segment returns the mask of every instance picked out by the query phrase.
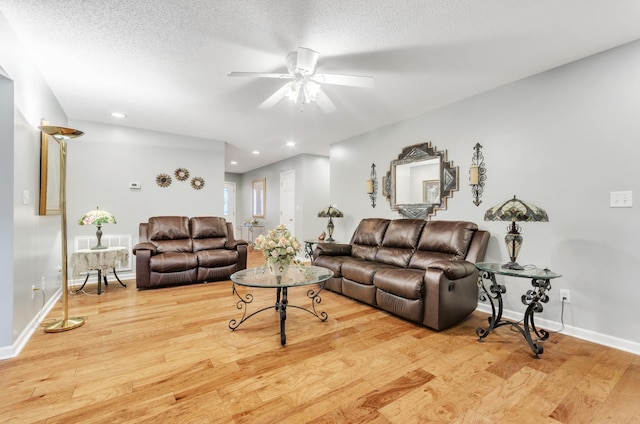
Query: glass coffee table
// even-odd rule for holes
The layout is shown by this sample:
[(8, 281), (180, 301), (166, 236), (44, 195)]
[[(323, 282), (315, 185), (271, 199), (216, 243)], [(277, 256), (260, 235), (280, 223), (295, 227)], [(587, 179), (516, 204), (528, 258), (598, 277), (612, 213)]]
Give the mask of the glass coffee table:
[[(231, 275), (233, 287), (233, 294), (238, 298), (237, 308), (242, 311), (242, 317), (238, 320), (233, 318), (229, 323), (229, 328), (234, 331), (244, 322), (253, 316), (265, 310), (274, 309), (279, 313), (281, 346), (286, 344), (286, 335), (285, 328), (287, 307), (293, 307), (310, 313), (322, 321), (327, 321), (328, 315), (324, 312), (317, 313), (315, 305), (321, 303), (320, 293), (324, 288), (325, 282), (333, 276), (333, 271), (322, 267), (312, 266), (290, 265), (282, 275), (273, 275), (266, 266), (241, 270)], [(247, 305), (253, 302), (253, 295), (249, 293), (242, 295), (238, 292), (237, 285), (252, 288), (267, 288), (276, 289), (276, 299), (275, 304), (258, 310), (247, 315)], [(309, 288), (306, 295), (311, 301), (311, 308), (288, 304), (288, 288), (309, 286), (319, 284), (318, 288)]]

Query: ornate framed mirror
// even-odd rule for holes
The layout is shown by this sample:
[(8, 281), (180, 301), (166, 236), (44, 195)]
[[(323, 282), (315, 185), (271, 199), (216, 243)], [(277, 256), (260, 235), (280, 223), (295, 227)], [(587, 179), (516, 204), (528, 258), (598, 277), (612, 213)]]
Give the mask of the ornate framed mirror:
[(391, 161), (390, 169), (383, 181), (383, 193), (390, 202), (391, 209), (397, 211), (406, 218), (418, 218), (427, 219), (435, 214), (437, 210), (446, 209), (447, 199), (452, 196), (452, 192), (458, 189), (458, 168), (453, 166), (451, 162), (447, 160), (447, 151), (439, 151), (428, 142), (405, 147), (396, 160)]

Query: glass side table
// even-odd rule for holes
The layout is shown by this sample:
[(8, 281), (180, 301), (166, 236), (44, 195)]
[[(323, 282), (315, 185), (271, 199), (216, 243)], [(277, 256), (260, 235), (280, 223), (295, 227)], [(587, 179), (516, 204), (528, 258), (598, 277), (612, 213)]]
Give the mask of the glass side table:
[[(549, 299), (547, 293), (551, 288), (551, 280), (562, 276), (547, 269), (531, 268), (520, 270), (514, 270), (502, 268), (501, 264), (484, 262), (475, 264), (480, 273), (478, 287), (482, 290), (481, 299), (490, 301), (492, 313), (488, 320), (489, 324), (487, 328), (477, 328), (476, 333), (479, 337), (478, 341), (482, 342), (495, 329), (504, 325), (508, 325), (517, 330), (526, 340), (534, 354), (534, 358), (539, 358), (539, 354), (543, 354), (543, 345), (537, 342), (548, 340), (549, 332), (536, 327), (534, 321), (534, 314), (543, 311), (542, 303), (548, 303)], [(512, 277), (531, 279), (532, 289), (527, 290), (521, 297), (522, 304), (527, 305), (522, 323), (508, 320), (502, 318), (503, 310), (503, 303), (502, 294), (506, 293), (506, 286), (497, 283), (494, 275), (500, 275)], [(491, 282), (488, 291), (484, 282), (487, 278)], [(532, 333), (536, 335), (536, 341), (532, 337)]]
[(306, 239), (304, 240), (305, 246), (305, 257), (309, 258), (313, 264), (313, 255), (314, 245), (321, 244), (332, 244), (339, 243), (337, 244), (341, 243), (337, 241), (331, 241), (315, 239)]

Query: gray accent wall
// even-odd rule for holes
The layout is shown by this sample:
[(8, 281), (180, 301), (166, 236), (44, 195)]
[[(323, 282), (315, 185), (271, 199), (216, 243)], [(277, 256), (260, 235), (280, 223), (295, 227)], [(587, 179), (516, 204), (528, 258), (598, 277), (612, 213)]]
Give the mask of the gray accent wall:
[[(331, 197), (347, 216), (335, 226), (340, 239), (347, 239), (363, 217), (399, 218), (398, 214), (390, 210), (389, 203), (379, 197), (377, 207), (372, 209), (364, 190), (371, 163), (377, 163), (379, 179), (405, 146), (430, 141), (440, 149), (448, 151), (448, 157), (459, 170), (459, 189), (449, 201), (447, 210), (438, 212), (434, 219), (474, 221), (492, 234), (486, 261), (507, 262), (504, 238), (508, 222), (483, 222), (486, 209), (515, 195), (546, 210), (551, 221), (547, 223), (521, 223), (524, 242), (518, 259), (520, 263), (548, 267), (564, 276), (552, 283), (551, 298), (541, 316), (559, 330), (561, 315), (560, 289), (570, 289), (571, 303), (565, 306), (564, 320), (572, 334), (640, 353), (640, 330), (637, 312), (640, 289), (637, 267), (640, 262), (640, 212), (640, 168), (637, 164), (640, 153), (640, 42), (635, 42), (490, 91), (393, 125), (334, 144), (331, 150)], [(482, 144), (487, 170), (487, 179), (480, 207), (474, 206), (468, 181), (468, 171), (476, 142)], [(525, 279), (501, 279), (507, 286), (506, 308), (516, 314), (525, 311), (519, 297), (531, 286)], [(609, 208), (609, 192), (632, 190), (637, 198), (633, 208)]]

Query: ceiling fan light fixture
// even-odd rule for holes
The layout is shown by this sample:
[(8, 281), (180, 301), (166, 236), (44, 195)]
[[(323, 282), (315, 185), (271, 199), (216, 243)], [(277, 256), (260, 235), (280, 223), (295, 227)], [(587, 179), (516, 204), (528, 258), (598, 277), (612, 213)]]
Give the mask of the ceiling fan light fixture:
[(230, 72), (227, 76), (240, 77), (273, 78), (290, 80), (258, 106), (261, 110), (273, 107), (283, 98), (287, 98), (294, 103), (299, 104), (302, 111), (304, 105), (316, 101), (323, 113), (331, 113), (336, 110), (336, 106), (322, 90), (322, 84), (361, 87), (373, 87), (373, 77), (336, 74), (316, 74), (319, 53), (311, 49), (300, 47), (286, 56), (286, 63), (288, 74), (255, 72)]
[(320, 84), (307, 79), (297, 79), (289, 84), (289, 88), (286, 95), (288, 99), (295, 103), (307, 104), (316, 100), (316, 96), (321, 90)]

